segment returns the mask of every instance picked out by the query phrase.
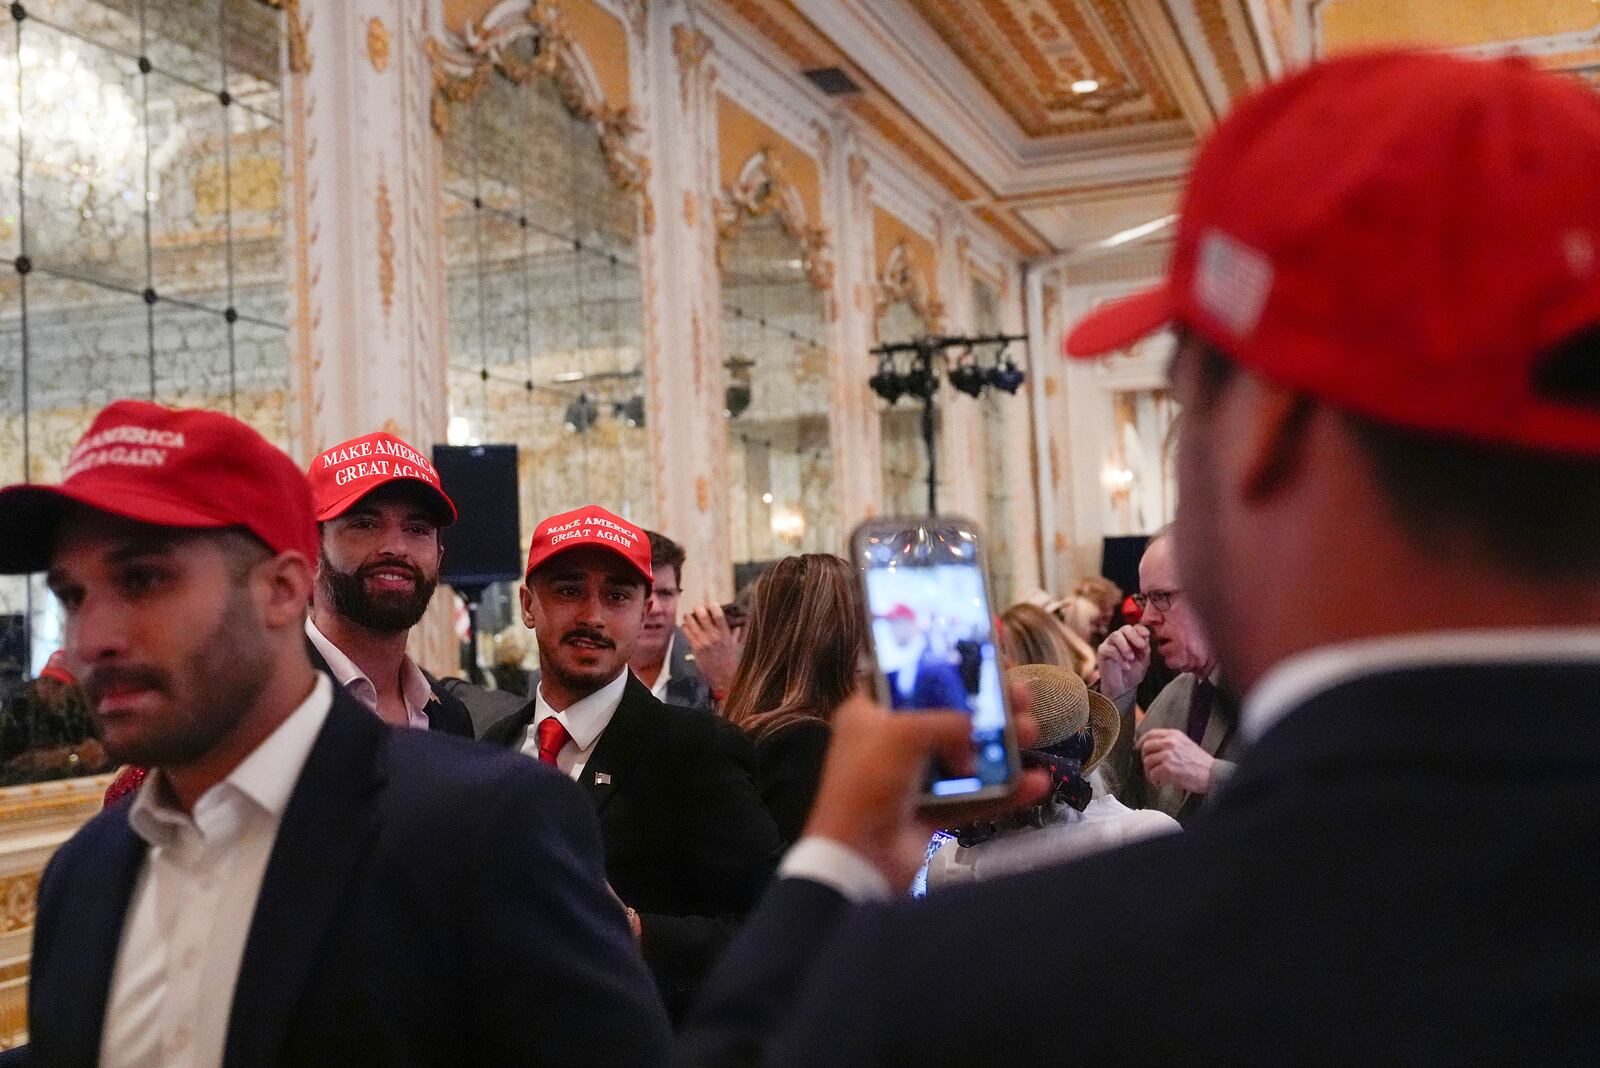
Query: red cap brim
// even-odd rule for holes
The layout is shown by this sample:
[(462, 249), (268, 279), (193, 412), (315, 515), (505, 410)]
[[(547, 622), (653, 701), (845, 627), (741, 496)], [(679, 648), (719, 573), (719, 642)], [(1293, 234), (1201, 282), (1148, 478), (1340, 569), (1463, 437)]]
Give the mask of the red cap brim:
[(403, 476), (385, 480), (375, 485), (363, 485), (319, 509), (313, 518), (320, 523), (336, 518), (346, 512), (364, 497), (382, 487), (398, 482), (412, 483), (430, 493), (441, 506), (447, 519), (441, 526), (450, 526), (458, 521), (458, 513), (453, 501), (440, 489), (425, 480)]
[(123, 487), (105, 486), (89, 491), (42, 485), (16, 485), (0, 490), (0, 508), (7, 520), (0, 532), (0, 574), (26, 574), (47, 569), (60, 521), (70, 505), (78, 504), (119, 517), (158, 526), (191, 529), (206, 529), (238, 525), (233, 521), (222, 520), (187, 503), (165, 499)]
[(1175, 308), (1168, 287), (1164, 284), (1156, 288), (1110, 302), (1093, 311), (1076, 325), (1065, 340), (1063, 348), (1066, 356), (1081, 358), (1097, 357), (1129, 346), (1172, 322)]

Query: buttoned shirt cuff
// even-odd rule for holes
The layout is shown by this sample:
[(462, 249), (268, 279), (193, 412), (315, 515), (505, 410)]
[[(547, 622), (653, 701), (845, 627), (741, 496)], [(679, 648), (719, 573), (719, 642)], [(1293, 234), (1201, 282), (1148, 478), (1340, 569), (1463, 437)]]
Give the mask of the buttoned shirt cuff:
[(784, 858), (778, 870), (779, 877), (807, 879), (829, 887), (854, 904), (887, 901), (892, 896), (888, 880), (864, 857), (840, 843), (830, 839), (811, 836), (800, 839)]

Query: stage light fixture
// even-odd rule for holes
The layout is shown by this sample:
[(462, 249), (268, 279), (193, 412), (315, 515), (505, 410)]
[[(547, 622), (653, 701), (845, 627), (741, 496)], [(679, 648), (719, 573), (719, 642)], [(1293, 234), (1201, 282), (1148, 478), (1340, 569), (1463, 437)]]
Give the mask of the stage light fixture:
[(569, 404), (565, 413), (565, 427), (570, 432), (581, 434), (587, 432), (599, 418), (599, 406), (585, 394), (581, 394), (578, 398)]
[(903, 378), (893, 370), (886, 360), (877, 373), (869, 378), (868, 383), (871, 389), (892, 406), (906, 391), (906, 384)]
[(1025, 373), (1017, 367), (1014, 361), (1007, 359), (1004, 364), (991, 369), (988, 373), (988, 384), (994, 388), (1014, 396), (1026, 380)]
[(960, 392), (976, 398), (981, 395), (987, 383), (985, 372), (973, 363), (959, 363), (948, 371), (948, 378), (953, 388)]
[(745, 412), (750, 406), (752, 402), (752, 393), (750, 384), (742, 382), (733, 382), (727, 388), (725, 394), (725, 415), (729, 418), (736, 418)]

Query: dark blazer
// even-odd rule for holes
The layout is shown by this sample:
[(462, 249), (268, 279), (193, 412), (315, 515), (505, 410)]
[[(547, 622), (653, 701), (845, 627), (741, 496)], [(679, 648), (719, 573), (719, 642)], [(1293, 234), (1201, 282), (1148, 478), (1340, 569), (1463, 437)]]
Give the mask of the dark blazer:
[[(489, 752), (435, 732), (394, 730), (339, 693), (285, 809), (245, 946), (231, 1011), (224, 1066), (511, 1064), (659, 1064), (665, 1054), (669, 1028), (623, 915), (605, 888), (598, 831), (592, 811), (569, 781), (532, 761)], [(125, 916), (146, 845), (129, 827), (127, 801), (97, 816), (56, 853), (41, 881), (30, 981), (30, 1062), (55, 1068), (96, 1063), (109, 987)]]
[(675, 631), (670, 662), (670, 677), (667, 684), (665, 703), (710, 711), (714, 706), (715, 701), (710, 684), (700, 672), (690, 644), (680, 628)]
[(763, 800), (785, 841), (791, 843), (798, 839), (808, 817), (820, 780), (821, 772), (831, 734), (831, 727), (820, 718), (806, 717), (787, 724), (755, 741), (756, 780)]
[[(471, 739), (475, 736), (472, 719), (465, 704), (438, 679), (424, 671), (433, 695), (426, 709), (429, 719), (429, 730)], [(314, 667), (334, 680), (336, 687), (339, 684), (326, 660), (308, 638), (307, 648)]]
[(920, 902), (854, 908), (816, 882), (782, 879), (751, 918), (708, 984), (678, 1053), (683, 1064), (1053, 1064), (1073, 1049), (1102, 1064), (1460, 1064), (1531, 1058), (1543, 1063), (1592, 1063), (1600, 1046), (1600, 913), (1593, 888), (1600, 852), (1600, 664), (1459, 666), (1390, 672), (1339, 685), (1294, 710), (1245, 754), (1233, 778), (1185, 834), (1166, 836), (1059, 867), (935, 894)]
[[(673, 1013), (681, 1012), (729, 937), (736, 921), (752, 908), (769, 881), (785, 845), (753, 782), (751, 749), (741, 732), (721, 718), (659, 702), (631, 672), (620, 704), (586, 764), (580, 783), (598, 811), (610, 884), (623, 901), (642, 913), (644, 954)], [(523, 710), (486, 730), (482, 740), (511, 748), (520, 745), (536, 711), (532, 701)]]

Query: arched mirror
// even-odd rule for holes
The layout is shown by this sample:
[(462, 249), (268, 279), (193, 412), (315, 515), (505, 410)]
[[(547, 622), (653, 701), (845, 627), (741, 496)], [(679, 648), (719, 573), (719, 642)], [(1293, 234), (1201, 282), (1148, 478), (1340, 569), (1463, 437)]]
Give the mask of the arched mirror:
[[(642, 172), (614, 154), (627, 120), (604, 108), (564, 39), (540, 36), (526, 19), (515, 19), (471, 74), (450, 85), (443, 146), (445, 245), (448, 279), (449, 436), (451, 444), (515, 443), (519, 450), (520, 514), (524, 547), (539, 518), (593, 502), (646, 526), (654, 521), (647, 409), (642, 346), (642, 298), (638, 253)], [(503, 590), (486, 595), (481, 625), (490, 633), (515, 622), (514, 598)]]
[(820, 238), (813, 234), (810, 247), (794, 232), (806, 233), (797, 219), (775, 203), (784, 191), (767, 188), (737, 203), (725, 204), (722, 224), (722, 335), (728, 373), (725, 413), (728, 434), (729, 522), (731, 554), (737, 570), (798, 552), (838, 552), (843, 547), (835, 496), (828, 405), (828, 352), (826, 338), (826, 265), (821, 262)]
[[(0, 481), (56, 481), (72, 447), (104, 404), (124, 396), (227, 411), (249, 422), (280, 446), (287, 446), (288, 357), (284, 242), (281, 13), (259, 0), (50, 0), (0, 23), (0, 153), (7, 171), (0, 190)], [(0, 786), (108, 770), (104, 751), (89, 737), (87, 712), (72, 686), (40, 671), (61, 641), (61, 615), (40, 579), (0, 578)]]

